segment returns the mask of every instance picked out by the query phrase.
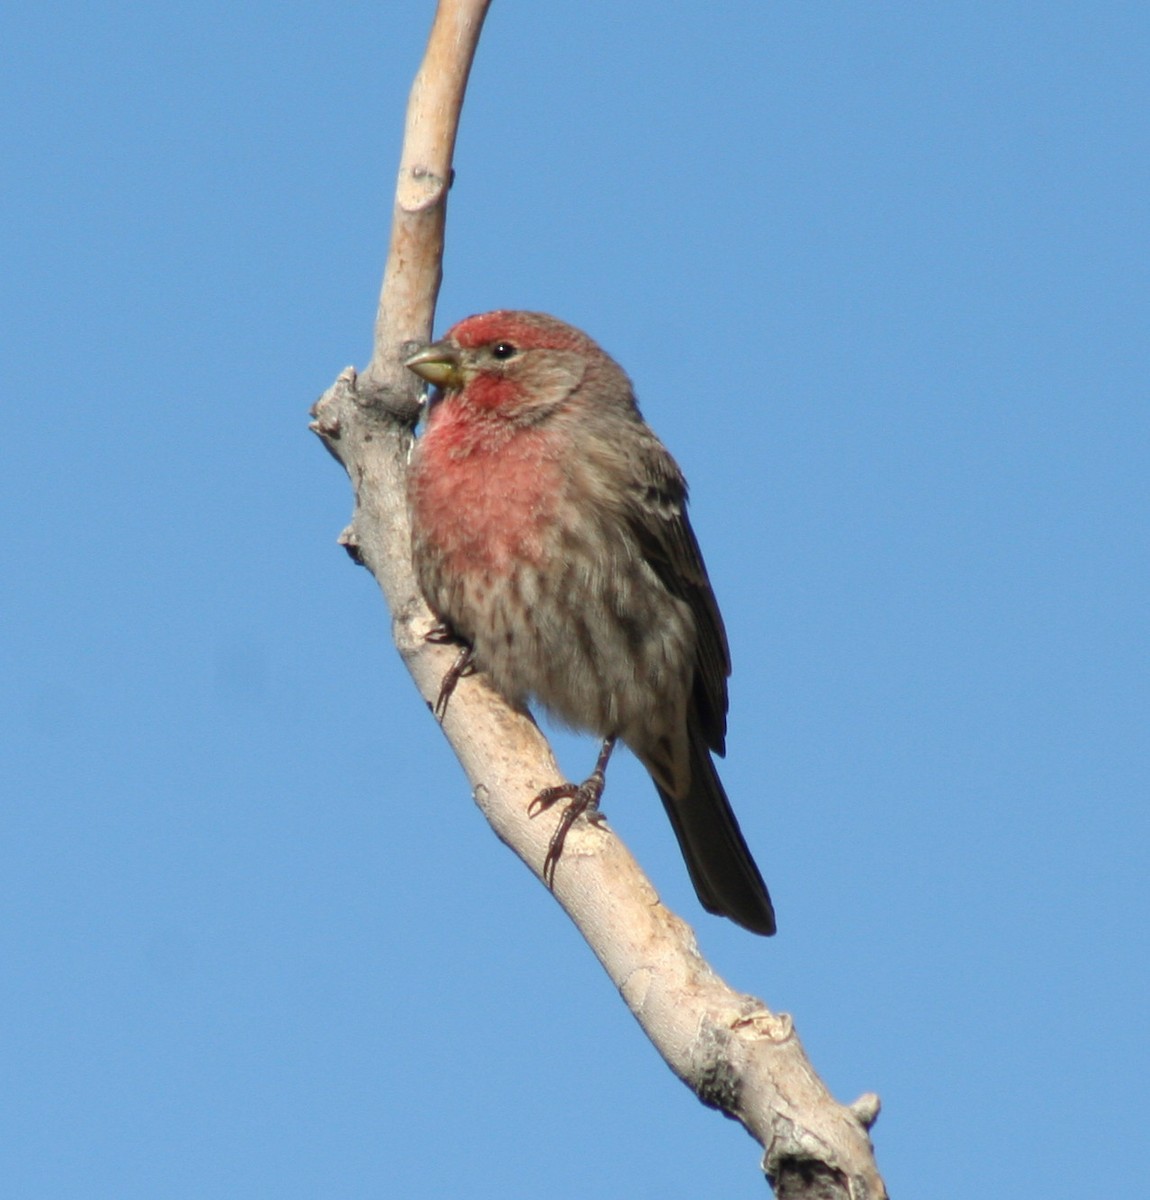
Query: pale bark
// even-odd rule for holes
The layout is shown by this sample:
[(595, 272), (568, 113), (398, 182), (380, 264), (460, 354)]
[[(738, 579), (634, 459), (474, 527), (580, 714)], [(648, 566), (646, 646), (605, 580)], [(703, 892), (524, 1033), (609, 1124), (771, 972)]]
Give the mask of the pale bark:
[[(579, 821), (569, 833), (552, 890), (590, 945), (634, 1015), (673, 1071), (706, 1103), (739, 1120), (764, 1148), (763, 1167), (780, 1197), (849, 1197), (853, 1200), (879, 1200), (886, 1195), (867, 1132), (878, 1112), (878, 1098), (868, 1094), (848, 1107), (834, 1101), (810, 1065), (788, 1015), (773, 1015), (759, 999), (733, 991), (699, 955), (692, 930), (661, 903), (652, 885), (610, 828)], [(396, 644), (424, 699), (431, 705), (457, 650), (424, 640), (434, 622), (416, 587), (411, 567), (403, 482), (418, 404), (417, 380), (401, 364), (411, 349), (429, 340), (440, 279), (447, 196), (456, 131), (469, 70), (489, 0), (440, 0), (425, 59), (411, 91), (388, 258), (377, 318), (372, 362), (361, 376), (349, 367), (314, 407), (312, 427), (347, 471), (355, 492), (354, 518), (339, 540), (376, 576), (391, 611)], [(531, 818), (527, 806), (543, 787), (563, 781), (547, 743), (528, 715), (512, 710), (475, 675), (459, 682), (442, 726), (473, 787), (474, 798), (497, 834), (542, 880), (542, 865), (561, 806)], [(396, 727), (415, 716), (396, 717)]]

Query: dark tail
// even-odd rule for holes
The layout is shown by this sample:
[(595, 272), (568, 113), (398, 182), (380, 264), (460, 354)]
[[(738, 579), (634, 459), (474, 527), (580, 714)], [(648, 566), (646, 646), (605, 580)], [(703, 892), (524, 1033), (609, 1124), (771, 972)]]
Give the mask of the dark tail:
[(676, 798), (656, 785), (674, 830), (699, 900), (707, 911), (727, 917), (750, 931), (768, 936), (776, 932), (775, 916), (769, 893), (743, 837), (708, 750), (698, 730), (691, 729), (691, 788), (684, 797)]

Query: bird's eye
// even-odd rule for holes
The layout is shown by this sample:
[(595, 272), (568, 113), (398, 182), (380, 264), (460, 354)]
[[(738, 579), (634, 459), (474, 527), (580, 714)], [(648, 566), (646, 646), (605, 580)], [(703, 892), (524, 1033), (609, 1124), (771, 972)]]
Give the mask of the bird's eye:
[(504, 341), (500, 341), (492, 347), (491, 352), (492, 356), (499, 360), (506, 360), (511, 358), (518, 354), (518, 349), (511, 343)]

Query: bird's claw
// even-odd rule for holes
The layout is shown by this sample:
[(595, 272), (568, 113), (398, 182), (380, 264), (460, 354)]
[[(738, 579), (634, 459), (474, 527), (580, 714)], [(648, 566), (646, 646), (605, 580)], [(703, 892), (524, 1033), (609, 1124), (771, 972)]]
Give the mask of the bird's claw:
[(560, 800), (567, 799), (557, 825), (551, 837), (542, 867), (543, 878), (548, 887), (553, 887), (556, 867), (561, 856), (568, 832), (578, 819), (585, 816), (590, 823), (600, 826), (605, 823), (605, 817), (598, 808), (604, 787), (604, 773), (597, 771), (583, 783), (578, 785), (570, 783), (544, 788), (532, 801), (528, 808), (528, 816), (533, 817), (546, 810)]
[(531, 802), (528, 808), (528, 817), (534, 817), (562, 799), (568, 800), (550, 840), (542, 871), (544, 882), (553, 889), (555, 871), (569, 830), (579, 817), (585, 815), (590, 823), (603, 826), (605, 818), (597, 809), (605, 786), (605, 772), (617, 739), (616, 734), (609, 734), (603, 741), (595, 767), (591, 775), (581, 784), (567, 783), (543, 789)]
[[(449, 701), (460, 679), (475, 673), (474, 653), (472, 646), (464, 641), (455, 660), (443, 677), (433, 711), (435, 716), (441, 721), (445, 716)], [(437, 644), (460, 643), (461, 639), (455, 633), (446, 623), (439, 623), (426, 633), (425, 640)]]

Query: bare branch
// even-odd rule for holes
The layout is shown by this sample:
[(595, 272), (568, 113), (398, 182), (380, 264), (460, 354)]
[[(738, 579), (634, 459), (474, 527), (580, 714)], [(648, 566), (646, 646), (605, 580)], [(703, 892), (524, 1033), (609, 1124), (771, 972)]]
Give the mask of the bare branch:
[[(555, 874), (553, 893), (581, 931), (637, 1019), (674, 1072), (705, 1102), (740, 1121), (765, 1149), (763, 1165), (779, 1196), (881, 1200), (886, 1196), (867, 1133), (878, 1112), (877, 1097), (866, 1095), (847, 1108), (833, 1100), (809, 1064), (789, 1017), (772, 1015), (759, 999), (733, 991), (700, 957), (691, 928), (666, 908), (628, 851), (607, 826), (580, 822), (572, 829)], [(348, 367), (314, 407), (312, 427), (349, 473), (355, 492), (355, 513), (340, 542), (377, 578), (391, 611), (396, 645), (430, 708), (456, 650), (425, 640), (434, 622), (416, 587), (410, 563), (410, 532), (403, 498), (406, 461), (418, 408), (416, 380), (401, 364), (409, 349), (429, 340), (441, 273), (447, 193), (455, 138), (466, 82), (489, 0), (440, 0), (424, 61), (411, 91), (386, 272), (380, 297), (372, 361), (361, 377)], [(528, 817), (529, 802), (544, 787), (563, 782), (549, 747), (528, 714), (512, 710), (476, 676), (461, 679), (442, 721), (444, 731), (471, 781), (476, 801), (498, 835), (539, 878), (559, 809)]]

